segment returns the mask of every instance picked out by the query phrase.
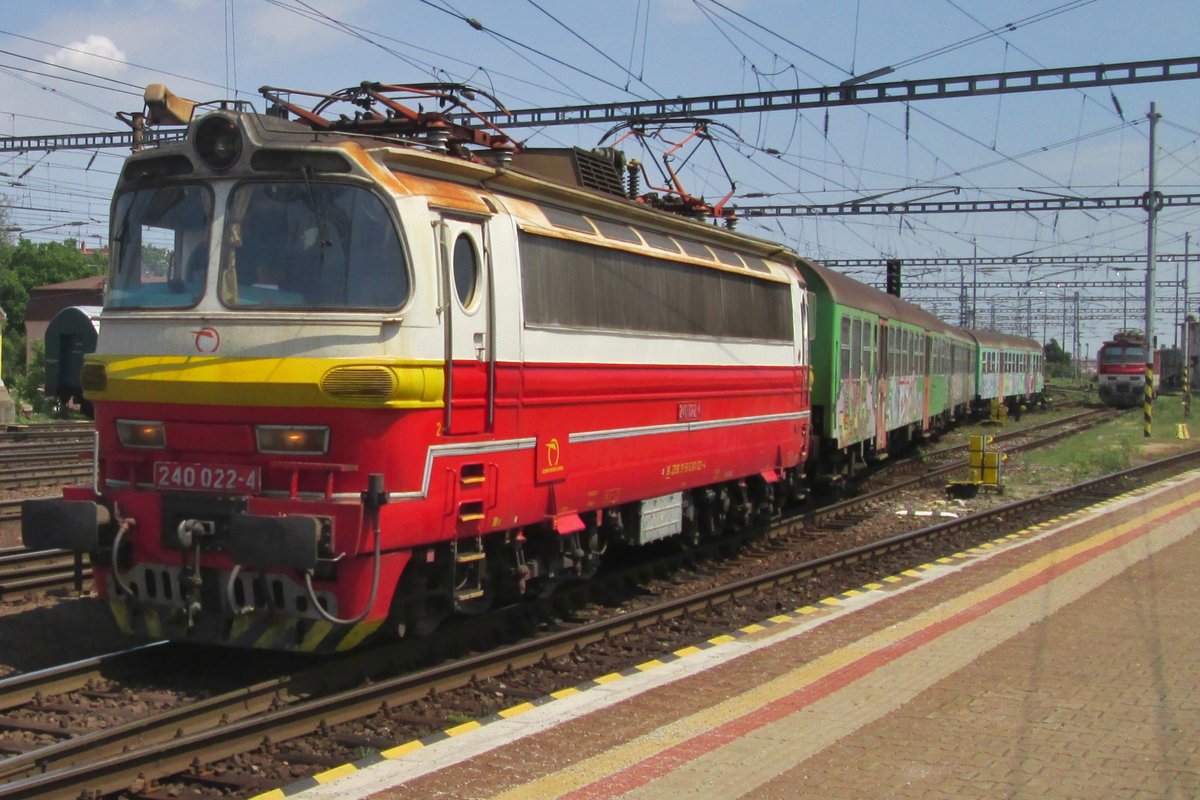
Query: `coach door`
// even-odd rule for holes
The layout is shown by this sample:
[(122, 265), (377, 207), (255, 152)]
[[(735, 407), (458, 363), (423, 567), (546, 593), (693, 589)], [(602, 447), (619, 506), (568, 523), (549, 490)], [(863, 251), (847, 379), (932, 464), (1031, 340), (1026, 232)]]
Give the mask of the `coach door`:
[(879, 368), (876, 382), (875, 413), (875, 428), (876, 448), (881, 451), (886, 450), (890, 401), (889, 392), (890, 388), (897, 385), (896, 378), (895, 359), (891, 357), (893, 346), (888, 320), (880, 316), (878, 320), (878, 354)]
[(445, 342), (444, 433), (454, 435), (478, 433), (491, 429), (494, 415), (494, 346), (491, 321), (494, 314), (492, 298), (490, 254), (485, 227), (482, 223), (446, 217), (440, 224), (442, 275), (440, 312)]

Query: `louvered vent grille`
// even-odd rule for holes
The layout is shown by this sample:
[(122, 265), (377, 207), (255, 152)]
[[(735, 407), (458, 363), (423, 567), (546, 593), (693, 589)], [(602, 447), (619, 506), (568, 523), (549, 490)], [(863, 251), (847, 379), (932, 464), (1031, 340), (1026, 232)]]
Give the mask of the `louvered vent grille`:
[(107, 387), (107, 373), (105, 365), (94, 363), (86, 363), (82, 366), (81, 373), (81, 387), (84, 393), (93, 392), (104, 392)]
[(364, 401), (384, 401), (391, 397), (396, 387), (396, 378), (390, 369), (380, 366), (348, 366), (331, 369), (322, 379), (321, 388), (325, 394), (338, 399)]
[(590, 151), (577, 149), (574, 152), (580, 185), (618, 196), (624, 196), (623, 176), (617, 166), (611, 158), (604, 158)]

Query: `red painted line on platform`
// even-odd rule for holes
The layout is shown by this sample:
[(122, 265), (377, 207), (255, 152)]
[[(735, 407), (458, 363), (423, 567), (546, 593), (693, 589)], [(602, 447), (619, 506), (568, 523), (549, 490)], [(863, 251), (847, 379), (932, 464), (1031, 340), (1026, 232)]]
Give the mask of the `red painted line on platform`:
[(704, 755), (730, 743), (747, 734), (788, 716), (846, 687), (861, 678), (884, 666), (1018, 598), (1023, 596), (1078, 567), (1143, 536), (1155, 528), (1193, 510), (1196, 505), (1194, 501), (1188, 505), (1093, 548), (1075, 555), (973, 606), (832, 672), (797, 691), (766, 704), (750, 713), (676, 745), (598, 781), (563, 795), (564, 800), (605, 800), (619, 797), (645, 785)]

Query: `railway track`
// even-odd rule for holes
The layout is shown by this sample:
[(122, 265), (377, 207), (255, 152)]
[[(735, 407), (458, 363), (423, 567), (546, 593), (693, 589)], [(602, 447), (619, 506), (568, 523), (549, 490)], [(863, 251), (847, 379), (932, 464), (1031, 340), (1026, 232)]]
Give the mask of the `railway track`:
[(0, 426), (0, 448), (17, 443), (39, 443), (62, 441), (90, 440), (94, 429), (94, 423), (90, 421), (16, 424)]
[[(878, 475), (870, 474), (859, 488), (879, 493), (873, 496), (880, 500), (903, 493), (916, 486), (940, 482), (952, 477), (960, 477), (966, 471), (962, 458), (970, 445), (965, 443), (926, 452), (895, 463)], [(989, 434), (995, 443), (1005, 444), (1004, 453), (1015, 453), (1047, 446), (1113, 419), (1127, 412), (1109, 408), (1086, 410), (1068, 417), (1051, 420), (1020, 429)], [(880, 477), (889, 482), (886, 487), (876, 490), (871, 488)], [(838, 510), (831, 505), (828, 510), (834, 514)], [(916, 475), (910, 479), (901, 478), (907, 474)]]
[(77, 463), (60, 464), (28, 465), (17, 467), (0, 467), (0, 490), (12, 491), (22, 489), (52, 486), (59, 487), (72, 483), (89, 483), (92, 475), (92, 467), (90, 463)]
[[(72, 797), (87, 789), (142, 798), (169, 797), (176, 788), (153, 789), (156, 781), (169, 780), (246, 796), (272, 786), (271, 768), (239, 772), (228, 758), (254, 751), (253, 763), (306, 761), (311, 771), (358, 758), (363, 748), (376, 747), (385, 737), (337, 727), (391, 709), (392, 722), (381, 725), (401, 741), (447, 727), (446, 714), (417, 714), (403, 709), (434, 694), (450, 709), (462, 709), (465, 703), (455, 695), (484, 696), (505, 707), (600, 674), (612, 657), (632, 664), (663, 652), (666, 641), (689, 641), (772, 615), (780, 603), (805, 603), (846, 589), (841, 569), (898, 557), (915, 547), (963, 548), (962, 537), (996, 538), (995, 525), (1014, 530), (1126, 491), (1138, 477), (1199, 463), (1200, 453), (1191, 453), (1042, 496), (1005, 504), (979, 513), (790, 565), (673, 598), (605, 614), (602, 618), (538, 635), (448, 663), (387, 677), (388, 672), (428, 657), (402, 644), (300, 669), (279, 677), (178, 703), (146, 718), (119, 722), (47, 745), (20, 750), (0, 764), (0, 797)], [(44, 716), (58, 707), (79, 719), (96, 697), (120, 693), (120, 689), (95, 689), (98, 677), (121, 673), (151, 659), (141, 650), (0, 682), (0, 727), (10, 727), (23, 712), (37, 720), (36, 729), (62, 732), (64, 725)], [(830, 510), (824, 509), (776, 525), (766, 546), (794, 537), (810, 537)], [(158, 643), (153, 658), (195, 659), (192, 650)], [(506, 626), (529, 628), (529, 609), (507, 609)], [(798, 596), (756, 607), (749, 599), (769, 595), (769, 591), (796, 591)], [(524, 668), (547, 673), (541, 681), (512, 679), (514, 672)], [(614, 647), (616, 655), (577, 657), (590, 647)], [(479, 633), (464, 624), (448, 635), (472, 641)], [(280, 742), (319, 740), (326, 755), (310, 753), (304, 745)], [(621, 637), (646, 638), (648, 652), (623, 644)], [(811, 585), (818, 576), (844, 583), (832, 590)], [(868, 494), (847, 503), (868, 504), (879, 498)], [(157, 660), (149, 665), (152, 674), (167, 668)], [(898, 567), (881, 563), (882, 574), (892, 574)], [(369, 685), (361, 685), (363, 676), (374, 676)], [(490, 713), (484, 703), (476, 713)], [(274, 785), (290, 781), (276, 776)]]
[[(88, 480), (92, 473), (92, 449), (94, 437), (91, 423), (67, 423), (33, 426), (12, 426), (0, 431), (0, 491), (10, 491), (45, 486), (56, 486)], [(3, 514), (8, 509), (0, 509), (0, 521), (15, 518), (11, 513)]]
[(0, 599), (5, 599), (14, 594), (71, 586), (79, 594), (90, 584), (92, 572), (81, 554), (75, 554), (57, 550), (43, 551), (32, 551), (22, 547), (0, 548)]
[[(71, 554), (52, 551), (40, 555), (17, 549), (9, 552), (0, 549), (0, 598), (17, 592), (73, 586), (77, 591), (82, 591), (81, 579), (90, 580), (90, 567), (79, 565)], [(1022, 449), (1046, 444), (1108, 419), (1118, 413), (1110, 409), (1090, 410), (1067, 418), (1052, 420), (1022, 429), (995, 435), (998, 441), (1023, 439)], [(919, 471), (923, 481), (934, 481), (961, 468), (961, 463), (949, 460), (966, 449), (965, 444), (930, 452), (923, 457), (889, 465), (891, 480), (898, 473)], [(20, 519), (20, 499), (0, 500), (0, 521)], [(834, 505), (820, 518), (827, 524), (841, 513), (845, 525), (845, 511), (838, 511), (844, 506)], [(887, 495), (878, 495), (879, 499), (905, 491), (920, 481), (907, 481), (894, 486)], [(941, 466), (935, 468), (930, 465), (930, 459), (941, 462)], [(1047, 436), (1038, 435), (1047, 430), (1056, 432)], [(80, 477), (90, 477), (90, 467), (88, 472)]]

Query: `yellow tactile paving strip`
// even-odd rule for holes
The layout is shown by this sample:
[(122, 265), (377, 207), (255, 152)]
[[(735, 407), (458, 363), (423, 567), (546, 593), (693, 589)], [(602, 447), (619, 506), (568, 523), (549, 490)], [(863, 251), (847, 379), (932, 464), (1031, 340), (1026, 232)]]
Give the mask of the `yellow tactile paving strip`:
[[(1071, 558), (1115, 540), (1146, 524), (1144, 520), (1126, 523), (1082, 543), (1039, 559), (1016, 573), (889, 630), (881, 632), (821, 658), (784, 677), (769, 682), (711, 708), (656, 730), (652, 736), (643, 737), (549, 776), (501, 794), (497, 798), (558, 797), (581, 791), (579, 797), (623, 796), (587, 790), (587, 776), (609, 776), (604, 782), (613, 787), (611, 775), (686, 743), (711, 730), (746, 717), (748, 709), (767, 707), (795, 694), (797, 686), (811, 684), (927, 629), (933, 620), (968, 610)], [(290, 797), (306, 789), (325, 784), (381, 761), (399, 758), (446, 739), (467, 733), (496, 720), (513, 718), (556, 700), (619, 680), (625, 676), (643, 672), (711, 648), (825, 611), (867, 592), (876, 592), (944, 567), (1094, 511), (1110, 503), (1119, 502), (1119, 498), (1014, 534), (1009, 534), (971, 550), (918, 567), (847, 592), (743, 628), (618, 673), (614, 673), (499, 712), (494, 717), (458, 726), (418, 741), (405, 743), (365, 760), (333, 769), (301, 782), (259, 796), (255, 800)], [(1154, 509), (1155, 520), (1200, 502), (1200, 494)], [(831, 736), (836, 728), (824, 726)], [(1145, 494), (1146, 489), (1130, 495)]]

